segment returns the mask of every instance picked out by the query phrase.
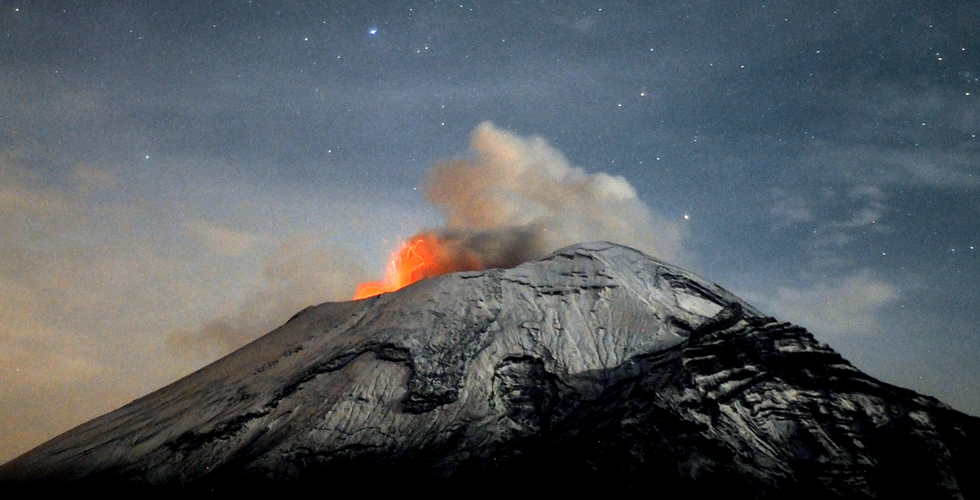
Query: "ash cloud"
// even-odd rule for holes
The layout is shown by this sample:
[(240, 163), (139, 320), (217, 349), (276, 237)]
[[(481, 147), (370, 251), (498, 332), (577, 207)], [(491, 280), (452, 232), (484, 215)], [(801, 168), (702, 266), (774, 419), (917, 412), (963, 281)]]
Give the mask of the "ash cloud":
[(453, 270), (499, 267), (508, 267), (543, 256), (561, 247), (584, 241), (605, 240), (627, 245), (665, 260), (684, 261), (684, 227), (653, 211), (639, 199), (633, 186), (622, 177), (601, 173), (590, 174), (580, 167), (572, 166), (560, 152), (539, 137), (523, 138), (484, 122), (473, 131), (470, 143), (472, 158), (440, 162), (430, 170), (423, 186), (426, 198), (446, 216), (446, 228), (424, 232), (418, 236), (437, 237)]
[(236, 301), (226, 302), (224, 311), (204, 321), (174, 332), (167, 337), (172, 353), (184, 358), (210, 360), (234, 350), (280, 326), (288, 318), (305, 307), (325, 301), (342, 300), (364, 274), (355, 262), (345, 257), (346, 253), (336, 248), (324, 248), (311, 237), (295, 236), (282, 239), (270, 252), (262, 255), (262, 275), (252, 277), (256, 285)]
[(424, 239), (434, 247), (436, 261), (432, 267), (435, 271), (427, 275), (434, 275), (451, 272), (513, 267), (523, 262), (534, 259), (542, 255), (542, 243), (539, 235), (540, 229), (534, 225), (479, 230), (451, 230), (447, 229), (423, 231), (414, 237)]

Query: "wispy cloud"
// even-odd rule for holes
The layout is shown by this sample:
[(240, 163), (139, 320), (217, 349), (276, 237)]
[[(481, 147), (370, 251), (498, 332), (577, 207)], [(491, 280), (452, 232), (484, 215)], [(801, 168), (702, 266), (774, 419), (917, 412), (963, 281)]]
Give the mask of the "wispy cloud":
[(202, 244), (211, 252), (215, 254), (232, 257), (239, 256), (253, 248), (264, 240), (268, 241), (269, 237), (251, 232), (236, 230), (211, 221), (200, 219), (194, 219), (183, 223), (183, 228), (196, 240)]
[(828, 144), (812, 148), (803, 162), (804, 168), (828, 173), (831, 177), (846, 182), (859, 184), (872, 182), (882, 184), (912, 187), (926, 187), (980, 189), (980, 150), (942, 150), (928, 147), (916, 148), (898, 148), (867, 144), (842, 146)]
[(881, 330), (881, 311), (900, 297), (900, 288), (869, 269), (861, 267), (852, 260), (853, 248), (860, 240), (888, 233), (888, 197), (885, 191), (875, 185), (860, 184), (829, 187), (805, 193), (774, 188), (770, 210), (772, 229), (777, 233), (792, 230), (805, 232), (801, 242), (806, 256), (803, 267), (798, 270), (796, 283), (766, 284), (744, 293), (747, 299), (778, 318), (798, 323), (826, 338), (834, 336), (875, 334)]
[(205, 211), (151, 209), (143, 201), (122, 202), (106, 195), (117, 189), (133, 195), (133, 190), (106, 170), (88, 165), (78, 166), (72, 172), (45, 177), (22, 166), (23, 156), (0, 152), (0, 387), (0, 416), (4, 421), (25, 423), (6, 428), (0, 437), (0, 463), (56, 434), (168, 382), (274, 328), (308, 304), (347, 299), (364, 276), (346, 252), (332, 249), (314, 234), (303, 235), (294, 230), (274, 236), (226, 225)]
[(323, 302), (348, 300), (356, 286), (365, 276), (347, 252), (337, 248), (325, 248), (312, 237), (295, 236), (280, 240), (271, 252), (263, 254), (261, 275), (251, 278), (251, 287), (234, 301), (225, 303), (218, 313), (204, 320), (173, 331), (166, 337), (172, 352), (180, 357), (205, 362), (227, 353), (268, 332), (285, 322), (289, 317), (305, 307)]
[(814, 212), (813, 202), (809, 200), (800, 194), (789, 192), (788, 190), (776, 188), (772, 190), (772, 195), (774, 199), (770, 208), (770, 215), (772, 216), (774, 225), (781, 227), (796, 226), (802, 223), (810, 223), (816, 220), (816, 216)]
[(866, 335), (878, 333), (881, 329), (880, 315), (883, 308), (899, 298), (901, 293), (896, 286), (877, 277), (869, 270), (859, 270), (838, 279), (824, 279), (808, 284), (797, 286), (778, 286), (773, 293), (748, 293), (751, 301), (770, 314), (801, 325), (827, 338), (844, 335)]
[(847, 247), (863, 236), (870, 234), (881, 234), (888, 231), (888, 225), (882, 222), (889, 210), (886, 193), (875, 185), (858, 185), (853, 187), (835, 188), (827, 187), (812, 193), (802, 193), (781, 189), (773, 189), (770, 209), (773, 231), (783, 231), (790, 228), (807, 231), (803, 239), (805, 250), (814, 264), (840, 266)]
[(117, 188), (119, 183), (115, 176), (110, 172), (106, 170), (87, 165), (81, 164), (77, 165), (72, 175), (72, 180), (76, 183), (79, 193), (85, 195), (94, 192)]

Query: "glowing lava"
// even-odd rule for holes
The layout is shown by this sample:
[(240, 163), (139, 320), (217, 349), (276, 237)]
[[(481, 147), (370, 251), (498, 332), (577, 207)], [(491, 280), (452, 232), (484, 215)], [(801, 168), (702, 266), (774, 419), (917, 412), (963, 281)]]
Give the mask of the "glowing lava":
[(433, 243), (422, 237), (416, 237), (404, 245), (391, 259), (383, 281), (366, 282), (358, 286), (354, 296), (354, 300), (365, 298), (396, 290), (427, 277), (445, 273), (437, 263), (437, 258)]

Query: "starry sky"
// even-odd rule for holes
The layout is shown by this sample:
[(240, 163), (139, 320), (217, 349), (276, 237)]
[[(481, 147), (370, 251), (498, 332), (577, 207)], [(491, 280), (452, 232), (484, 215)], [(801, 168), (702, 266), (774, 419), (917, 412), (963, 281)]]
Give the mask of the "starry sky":
[(973, 1), (694, 1), (680, 2), (214, 1), (52, 2), (2, 0), (0, 4), (0, 388), (0, 462), (185, 375), (276, 327), (306, 305), (350, 298), (358, 282), (379, 278), (398, 243), (422, 229), (444, 225), (446, 216), (422, 192), (429, 170), (449, 158), (472, 158), (471, 137), (484, 121), (516, 140), (540, 141), (585, 175), (625, 181), (653, 218), (635, 228), (639, 239), (671, 237), (671, 260), (727, 288), (772, 316), (801, 324), (872, 376), (925, 393), (972, 415), (980, 415), (980, 71), (980, 3)]

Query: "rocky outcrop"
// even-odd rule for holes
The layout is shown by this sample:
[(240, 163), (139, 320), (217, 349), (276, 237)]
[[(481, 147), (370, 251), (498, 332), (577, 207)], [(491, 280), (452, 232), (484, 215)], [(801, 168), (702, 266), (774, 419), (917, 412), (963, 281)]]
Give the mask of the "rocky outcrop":
[(918, 493), (933, 498), (976, 498), (980, 491), (975, 472), (980, 464), (980, 420), (952, 410), (934, 399), (871, 379), (801, 328), (770, 318), (716, 285), (630, 249), (604, 242), (567, 247), (546, 258), (510, 269), (462, 273), (427, 279), (400, 291), (361, 301), (325, 304), (304, 310), (276, 331), (188, 377), (69, 432), (0, 467), (3, 485), (106, 489), (141, 488), (226, 491), (318, 487), (333, 492), (349, 488), (366, 492), (479, 488), (480, 493), (575, 493), (683, 495), (717, 494), (737, 498), (888, 498)]

